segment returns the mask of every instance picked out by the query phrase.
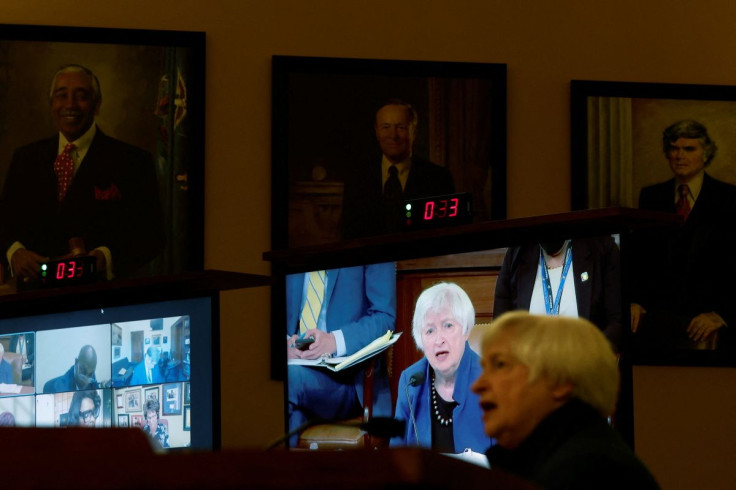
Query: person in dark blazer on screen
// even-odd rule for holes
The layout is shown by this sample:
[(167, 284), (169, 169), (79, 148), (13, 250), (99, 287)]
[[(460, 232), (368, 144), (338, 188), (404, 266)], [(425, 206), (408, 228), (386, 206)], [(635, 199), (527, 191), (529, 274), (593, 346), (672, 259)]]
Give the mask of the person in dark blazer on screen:
[[(576, 239), (525, 245), (507, 250), (497, 282), (494, 297), (494, 317), (513, 310), (523, 310), (541, 314), (556, 314), (586, 318), (602, 330), (617, 351), (621, 348), (622, 334), (622, 312), (620, 272), (620, 252), (612, 236)], [(547, 295), (546, 282), (549, 282), (551, 295)], [(559, 302), (556, 296), (560, 293)]]
[[(2, 196), (2, 224), (0, 242), (12, 274), (21, 278), (36, 278), (42, 262), (75, 254), (89, 254), (96, 258), (97, 270), (108, 278), (130, 275), (153, 259), (163, 247), (162, 213), (153, 161), (150, 153), (106, 135), (94, 122), (102, 101), (99, 79), (88, 69), (79, 65), (66, 65), (54, 75), (49, 96), (51, 115), (59, 131), (57, 135), (19, 148), (15, 151), (6, 178)], [(71, 238), (80, 239), (70, 245)]]

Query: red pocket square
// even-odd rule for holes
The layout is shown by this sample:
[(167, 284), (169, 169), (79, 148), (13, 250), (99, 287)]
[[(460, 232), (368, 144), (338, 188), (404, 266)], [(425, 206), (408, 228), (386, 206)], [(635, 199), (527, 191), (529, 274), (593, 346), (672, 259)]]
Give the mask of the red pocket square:
[(95, 200), (107, 201), (116, 200), (122, 200), (122, 195), (120, 191), (116, 185), (113, 183), (106, 189), (101, 189), (95, 186), (94, 190), (95, 194)]

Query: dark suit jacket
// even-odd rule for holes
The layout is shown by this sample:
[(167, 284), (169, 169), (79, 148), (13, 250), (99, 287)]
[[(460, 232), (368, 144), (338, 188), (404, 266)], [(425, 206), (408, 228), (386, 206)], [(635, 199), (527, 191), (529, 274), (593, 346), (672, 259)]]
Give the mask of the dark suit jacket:
[[(736, 327), (736, 287), (733, 279), (736, 275), (736, 261), (732, 260), (736, 235), (736, 186), (715, 179), (705, 174), (701, 191), (685, 223), (672, 230), (639, 233), (636, 242), (634, 302), (640, 303), (649, 313), (665, 312), (682, 318), (683, 326), (698, 314), (716, 311), (729, 325), (728, 331), (721, 329), (721, 339), (727, 338), (732, 326)], [(641, 189), (639, 208), (674, 213), (675, 179)]]
[[(140, 385), (149, 384), (146, 375), (145, 360), (144, 360), (137, 364), (128, 385)], [(152, 384), (162, 383), (165, 381), (158, 366), (154, 366), (152, 369)]]
[(621, 489), (655, 490), (660, 488), (652, 475), (623, 440), (593, 408), (574, 398), (541, 421), (517, 448), (511, 450), (495, 445), (486, 452), (492, 468), (499, 469), (522, 477), (535, 483), (548, 490)]
[(100, 246), (107, 246), (111, 251), (115, 276), (128, 275), (154, 258), (163, 247), (162, 215), (154, 166), (150, 154), (133, 146), (107, 136), (98, 128), (94, 139), (72, 182), (63, 201), (59, 203), (57, 197), (57, 181), (53, 168), (58, 149), (58, 136), (30, 144), (15, 150), (2, 195), (2, 232), (0, 238), (3, 254), (13, 242), (19, 241), (29, 250), (54, 258), (69, 253), (68, 240), (73, 237), (82, 237), (88, 251)]
[[(425, 357), (402, 372), (399, 381), (395, 414), (395, 418), (406, 422), (404, 434), (391, 440), (391, 446), (415, 446), (432, 448), (432, 425), (431, 380), (429, 363)], [(458, 404), (453, 411), (453, 433), (455, 453), (460, 453), (469, 448), (476, 452), (484, 453), (491, 446), (491, 440), (484, 432), (482, 417), (478, 396), (471, 391), (470, 386), (481, 375), (480, 359), (466, 341), (465, 350), (457, 371), (453, 398)], [(421, 373), (425, 376), (423, 382), (417, 386), (409, 386), (409, 378), (416, 373)], [(416, 424), (417, 434), (415, 434), (411, 416), (413, 412)], [(418, 433), (419, 439), (415, 438)]]
[[(346, 345), (347, 355), (351, 355), (378, 337), (395, 328), (396, 304), (395, 263), (383, 263), (370, 265), (327, 270), (328, 282), (324, 297), (329, 301), (326, 320), (328, 331), (342, 330)], [(287, 336), (298, 332), (298, 321), (304, 301), (303, 294), (304, 274), (287, 275), (286, 293), (287, 301)], [(389, 386), (385, 377), (377, 376), (374, 382), (374, 409), (380, 414), (391, 415), (391, 403)], [(355, 377), (355, 382), (358, 399), (363, 403), (363, 373), (359, 370)]]
[[(43, 392), (44, 394), (53, 393), (68, 392), (77, 390), (76, 384), (74, 378), (74, 366), (72, 365), (67, 372), (60, 376), (47, 381), (44, 385)], [(93, 375), (85, 390), (93, 389), (97, 389), (99, 385), (94, 375)]]
[[(620, 348), (622, 334), (621, 311), (620, 253), (612, 237), (572, 239), (572, 263), (574, 274), (574, 282), (579, 317), (588, 319), (602, 330), (616, 348)], [(528, 310), (529, 308), (539, 265), (539, 245), (535, 244), (508, 249), (496, 285), (494, 303), (494, 317), (511, 310)], [(582, 272), (587, 272), (588, 279), (584, 282), (581, 276)]]
[[(387, 215), (390, 211), (384, 202), (383, 191), (383, 178), (379, 158), (377, 163), (357, 164), (346, 181), (343, 202), (342, 229), (342, 238), (346, 239), (385, 234), (391, 231), (387, 225)], [(447, 169), (426, 160), (414, 157), (403, 193), (404, 199), (411, 199), (451, 194), (455, 192), (452, 175)]]

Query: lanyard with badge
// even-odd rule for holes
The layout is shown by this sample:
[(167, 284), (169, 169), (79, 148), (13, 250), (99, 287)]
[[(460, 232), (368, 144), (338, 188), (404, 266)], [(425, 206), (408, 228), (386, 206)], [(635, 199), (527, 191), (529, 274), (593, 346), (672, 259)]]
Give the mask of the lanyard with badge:
[(562, 294), (567, 276), (572, 260), (571, 247), (567, 243), (566, 246), (564, 264), (556, 296), (553, 303), (552, 288), (546, 263), (542, 249), (540, 247), (540, 266), (543, 285), (543, 293), (545, 304), (546, 313), (549, 315), (559, 315)]

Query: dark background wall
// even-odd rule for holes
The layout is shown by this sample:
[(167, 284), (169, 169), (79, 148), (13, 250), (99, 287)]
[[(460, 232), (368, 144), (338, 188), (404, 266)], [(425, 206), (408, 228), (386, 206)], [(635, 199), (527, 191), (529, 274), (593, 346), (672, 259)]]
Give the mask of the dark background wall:
[[(705, 84), (733, 84), (736, 79), (736, 38), (733, 34), (736, 3), (724, 0), (704, 0), (696, 5), (660, 0), (624, 0), (608, 3), (567, 0), (556, 2), (497, 2), (481, 0), (375, 1), (367, 2), (276, 0), (265, 2), (222, 0), (202, 3), (196, 0), (134, 0), (111, 2), (77, 0), (73, 5), (59, 0), (4, 0), (0, 5), (0, 20), (9, 23), (207, 31), (206, 235), (205, 267), (268, 274), (271, 266), (261, 260), (262, 251), (270, 249), (270, 57), (275, 54), (290, 55), (508, 63), (508, 215), (515, 218), (570, 210), (570, 148), (569, 85), (570, 79)], [(666, 488), (736, 488), (736, 473), (732, 461), (736, 448), (736, 369), (638, 367), (634, 372), (637, 451)], [(263, 447), (282, 433), (282, 385), (269, 379), (269, 289), (226, 292), (222, 300), (222, 383), (223, 442), (226, 447)]]

